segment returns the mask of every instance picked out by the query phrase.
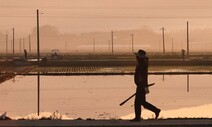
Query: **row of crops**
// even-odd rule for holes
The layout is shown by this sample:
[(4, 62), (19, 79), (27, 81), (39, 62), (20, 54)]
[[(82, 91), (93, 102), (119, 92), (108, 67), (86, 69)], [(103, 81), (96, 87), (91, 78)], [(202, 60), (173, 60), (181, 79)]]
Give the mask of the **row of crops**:
[(34, 67), (27, 72), (27, 74), (38, 74), (55, 75), (83, 75), (83, 74), (87, 75), (92, 74), (90, 75), (97, 74), (127, 74), (134, 73), (134, 67), (130, 67), (124, 66), (125, 67), (115, 66), (108, 67), (100, 66), (91, 66), (87, 67), (81, 66), (77, 66), (73, 67)]

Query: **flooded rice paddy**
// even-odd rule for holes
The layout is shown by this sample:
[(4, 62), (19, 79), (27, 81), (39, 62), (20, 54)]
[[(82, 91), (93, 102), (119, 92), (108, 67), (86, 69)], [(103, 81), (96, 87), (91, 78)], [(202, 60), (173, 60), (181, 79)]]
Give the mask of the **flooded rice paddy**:
[[(134, 98), (129, 101), (123, 106), (119, 106), (119, 104), (135, 92), (135, 86), (133, 80), (133, 75), (120, 75), (108, 76), (104, 75), (98, 76), (94, 76), (40, 76), (40, 111), (43, 113), (49, 113), (58, 112), (68, 118), (79, 118), (87, 119), (85, 118), (104, 119), (117, 119), (121, 118), (126, 119), (134, 118), (133, 109)], [(212, 91), (211, 93), (212, 85), (212, 75), (149, 75), (149, 83), (157, 83), (150, 88), (150, 94), (147, 95), (147, 100), (163, 110), (159, 118), (197, 117), (203, 117), (212, 118)], [(37, 76), (23, 76), (19, 75), (1, 84), (0, 85), (0, 98), (1, 106), (0, 113), (8, 112), (8, 116), (14, 117), (14, 118), (19, 116), (24, 117), (30, 114), (37, 112)], [(142, 116), (145, 118), (154, 118), (154, 114), (146, 110), (142, 110)]]

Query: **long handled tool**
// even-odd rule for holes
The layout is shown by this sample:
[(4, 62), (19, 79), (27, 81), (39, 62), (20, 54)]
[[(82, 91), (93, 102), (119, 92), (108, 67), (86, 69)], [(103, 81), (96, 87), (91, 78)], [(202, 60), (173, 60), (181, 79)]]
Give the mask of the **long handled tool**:
[[(135, 96), (136, 93), (135, 93), (132, 95), (124, 101), (123, 102), (119, 104), (121, 106), (131, 99), (131, 98)], [(148, 84), (148, 87), (152, 86), (156, 83), (151, 83), (153, 84)]]
[(136, 93), (135, 93), (132, 95), (124, 101), (118, 105), (122, 106), (124, 104), (133, 97), (134, 97)]

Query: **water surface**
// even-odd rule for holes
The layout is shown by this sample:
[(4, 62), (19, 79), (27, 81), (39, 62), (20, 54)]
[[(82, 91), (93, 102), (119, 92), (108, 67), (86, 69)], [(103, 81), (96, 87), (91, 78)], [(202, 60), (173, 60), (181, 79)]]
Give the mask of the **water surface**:
[[(129, 118), (133, 117), (133, 108), (134, 98), (121, 107), (119, 104), (135, 92), (135, 86), (133, 82), (133, 75), (125, 75), (121, 76), (117, 75), (115, 76), (40, 76), (40, 110), (44, 112), (54, 112), (56, 111), (71, 118), (85, 118), (106, 119)], [(147, 95), (147, 100), (151, 103), (162, 109), (161, 118), (170, 117), (177, 118), (175, 117), (212, 117), (212, 116), (207, 113), (212, 110), (212, 94), (211, 89), (212, 75), (164, 75), (149, 75), (149, 83), (157, 83), (150, 88), (150, 94)], [(25, 116), (29, 114), (37, 112), (37, 76), (16, 76), (15, 78), (5, 82), (0, 85), (0, 98), (1, 106), (0, 113), (7, 112), (9, 116)], [(153, 113), (145, 111), (141, 114), (146, 118), (150, 118), (154, 117)], [(196, 112), (197, 116), (194, 116), (191, 111)], [(183, 115), (178, 112), (184, 112), (184, 116)]]

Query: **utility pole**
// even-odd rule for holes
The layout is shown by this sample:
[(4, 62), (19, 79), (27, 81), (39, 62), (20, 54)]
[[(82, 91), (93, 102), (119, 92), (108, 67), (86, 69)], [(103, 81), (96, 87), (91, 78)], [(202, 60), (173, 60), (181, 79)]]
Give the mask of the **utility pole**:
[[(37, 8), (37, 61), (39, 65), (40, 57), (40, 47), (39, 42), (40, 44), (39, 39), (39, 11)], [(37, 96), (38, 94), (37, 107), (38, 105), (37, 110), (38, 115), (39, 117), (40, 107), (40, 76), (38, 71), (38, 78), (37, 76), (38, 84), (38, 88), (37, 86), (38, 90), (37, 93), (38, 91)]]
[(95, 54), (95, 37), (93, 40), (93, 51)]
[(164, 32), (165, 28), (163, 26), (162, 29), (161, 28), (162, 32), (163, 45), (163, 56), (165, 53), (165, 41)]
[(187, 58), (189, 58), (189, 22), (187, 20)]
[(173, 37), (172, 39), (172, 55), (173, 53), (174, 48), (173, 45)]
[(14, 33), (15, 35), (15, 31), (13, 27), (13, 42), (12, 46), (14, 47), (12, 49), (13, 53), (13, 57), (15, 52), (14, 46), (15, 48), (15, 43), (14, 45), (15, 41), (14, 39), (15, 37)]
[(134, 51), (134, 36), (135, 35), (131, 34), (132, 40), (132, 54)]
[(40, 40), (39, 35), (39, 11), (37, 8), (37, 61), (39, 64), (40, 58), (40, 41), (39, 38)]
[(20, 54), (22, 50), (21, 40), (22, 41), (20, 38), (19, 43), (19, 50)]
[(8, 34), (6, 34), (6, 57), (8, 54)]
[(111, 37), (112, 49), (112, 55), (114, 53), (113, 48), (113, 30), (111, 33)]
[(29, 34), (29, 54), (31, 54), (31, 38)]
[(25, 48), (25, 39), (23, 37), (23, 51)]

